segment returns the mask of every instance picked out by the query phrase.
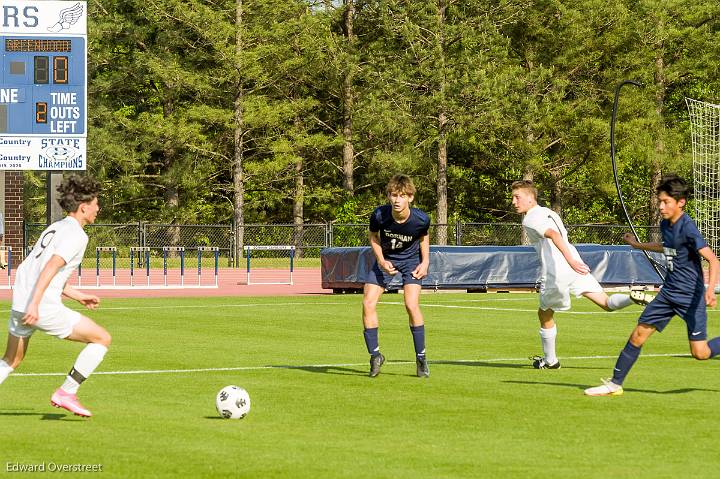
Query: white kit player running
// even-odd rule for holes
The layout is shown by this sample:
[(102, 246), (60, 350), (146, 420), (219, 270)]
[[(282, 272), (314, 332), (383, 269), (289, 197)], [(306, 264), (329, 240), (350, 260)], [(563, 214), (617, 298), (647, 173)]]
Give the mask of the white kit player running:
[(520, 180), (512, 184), (513, 205), (518, 213), (525, 214), (522, 222), (523, 228), (538, 254), (541, 264), (541, 282), (538, 315), (541, 327), (540, 336), (544, 355), (531, 357), (535, 369), (559, 369), (560, 363), (556, 354), (556, 342), (557, 330), (554, 318), (554, 311), (565, 311), (571, 309), (570, 293), (577, 297), (584, 296), (606, 311), (614, 311), (635, 304), (647, 305), (654, 298), (641, 291), (632, 291), (630, 295), (622, 294), (607, 295), (581, 258), (576, 249), (568, 240), (567, 232), (560, 217), (553, 210), (537, 205), (537, 190), (530, 180)]
[(0, 384), (21, 364), (26, 353), (30, 339), (35, 330), (40, 330), (50, 335), (88, 344), (80, 353), (64, 382), (51, 396), (51, 405), (65, 409), (79, 416), (90, 417), (92, 413), (79, 403), (76, 393), (81, 383), (93, 372), (103, 359), (111, 342), (111, 336), (106, 330), (85, 316), (64, 306), (61, 299), (63, 295), (80, 303), (90, 309), (95, 309), (99, 304), (99, 297), (76, 290), (67, 283), (69, 277), (82, 260), (89, 239), (82, 227), (94, 222), (99, 210), (97, 197), (99, 193), (99, 182), (88, 176), (70, 175), (58, 188), (60, 206), (69, 213), (63, 220), (53, 223), (43, 231), (38, 241), (17, 270), (14, 286), (6, 352), (0, 363)]

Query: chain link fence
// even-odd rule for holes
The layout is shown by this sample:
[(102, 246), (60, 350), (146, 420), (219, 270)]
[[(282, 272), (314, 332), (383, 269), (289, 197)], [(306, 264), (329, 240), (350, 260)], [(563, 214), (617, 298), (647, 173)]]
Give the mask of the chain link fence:
[[(318, 259), (322, 248), (333, 246), (340, 247), (363, 246), (368, 245), (368, 224), (362, 224), (246, 224), (234, 229), (232, 225), (202, 225), (156, 224), (140, 222), (125, 224), (88, 224), (85, 229), (89, 239), (86, 256), (82, 267), (95, 267), (95, 247), (117, 247), (117, 258), (129, 258), (129, 247), (149, 247), (153, 257), (162, 257), (164, 247), (184, 247), (189, 251), (201, 246), (218, 247), (220, 252), (220, 265), (242, 266), (243, 247), (247, 245), (258, 246), (271, 246), (284, 245), (296, 247), (296, 259)], [(431, 224), (429, 231), (431, 244), (438, 244), (442, 238), (446, 238), (446, 244), (462, 246), (485, 245), (509, 246), (528, 244), (520, 223), (466, 223), (458, 222), (454, 224)], [(625, 225), (582, 224), (578, 225), (566, 225), (570, 242), (610, 245), (624, 244), (623, 235), (631, 230)], [(47, 225), (43, 224), (25, 223), (25, 255), (31, 249)], [(658, 226), (636, 228), (641, 241), (660, 241), (660, 231)]]

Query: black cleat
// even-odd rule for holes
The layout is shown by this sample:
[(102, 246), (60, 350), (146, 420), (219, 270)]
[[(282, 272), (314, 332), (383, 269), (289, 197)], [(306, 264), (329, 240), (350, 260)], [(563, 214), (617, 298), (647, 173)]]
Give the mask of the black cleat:
[(422, 357), (418, 356), (416, 360), (417, 368), (416, 373), (418, 377), (422, 377), (426, 378), (429, 377), (429, 370), (427, 360), (423, 355)]
[(379, 375), (381, 367), (385, 360), (384, 356), (379, 353), (376, 355), (371, 356), (370, 361), (370, 368), (369, 377), (375, 377)]
[(548, 364), (544, 357), (538, 356), (533, 356), (528, 359), (533, 360), (533, 368), (538, 369), (560, 369), (561, 366), (559, 360), (552, 364)]

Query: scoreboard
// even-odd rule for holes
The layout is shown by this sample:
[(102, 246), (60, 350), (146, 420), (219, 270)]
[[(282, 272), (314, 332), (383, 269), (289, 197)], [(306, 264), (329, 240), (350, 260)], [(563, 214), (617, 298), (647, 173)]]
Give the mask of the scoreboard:
[(87, 109), (86, 1), (54, 1), (0, 0), (0, 170), (86, 170)]

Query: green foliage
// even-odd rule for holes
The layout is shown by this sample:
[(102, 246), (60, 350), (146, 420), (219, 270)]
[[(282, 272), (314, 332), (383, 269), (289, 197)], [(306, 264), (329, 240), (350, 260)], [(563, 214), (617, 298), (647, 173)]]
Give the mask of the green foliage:
[[(685, 96), (719, 103), (720, 5), (713, 1), (608, 0), (484, 0), (480, 2), (372, 0), (329, 2), (262, 0), (154, 0), (150, 2), (106, 0), (89, 3), (89, 169), (106, 184), (100, 219), (105, 222), (146, 221), (209, 223), (232, 223), (236, 153), (244, 159), (244, 222), (293, 222), (299, 211), (305, 222), (362, 221), (375, 205), (385, 202), (383, 187), (393, 172), (412, 174), (419, 188), (415, 205), (433, 213), (437, 204), (437, 155), (442, 141), (447, 145), (449, 219), (465, 221), (516, 221), (509, 205), (509, 183), (531, 174), (548, 204), (576, 222), (622, 222), (610, 168), (608, 136), (614, 88), (623, 78), (639, 79), (647, 85), (644, 89), (624, 88), (618, 116), (617, 150), (621, 182), (634, 222), (654, 224), (652, 200), (653, 180), (668, 170), (688, 176), (692, 170)], [(353, 98), (351, 139), (354, 152), (353, 194), (343, 190), (343, 84), (348, 77)], [(31, 222), (44, 220), (42, 173), (27, 174), (26, 216)], [(344, 17), (352, 1), (354, 38), (346, 37)], [(242, 150), (235, 152), (235, 132), (241, 134)]]

